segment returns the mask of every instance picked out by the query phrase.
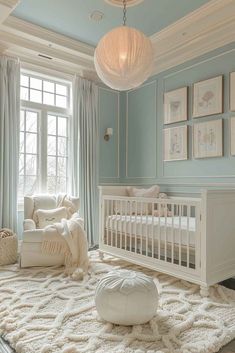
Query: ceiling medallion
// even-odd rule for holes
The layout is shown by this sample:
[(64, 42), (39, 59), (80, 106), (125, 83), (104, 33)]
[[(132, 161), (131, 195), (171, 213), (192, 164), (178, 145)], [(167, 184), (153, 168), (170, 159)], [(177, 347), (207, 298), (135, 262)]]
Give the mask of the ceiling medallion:
[(90, 19), (96, 22), (99, 22), (103, 19), (104, 15), (103, 13), (97, 10), (96, 10), (92, 12), (89, 17), (90, 17)]
[[(121, 7), (123, 7), (123, 0), (106, 0), (104, 1), (111, 5)], [(126, 5), (127, 7), (132, 6), (138, 5), (140, 3), (144, 1), (145, 0), (126, 0)]]
[(102, 37), (96, 48), (94, 56), (94, 62), (97, 74), (102, 81), (108, 86), (116, 90), (123, 91), (135, 88), (139, 86), (149, 77), (152, 72), (153, 64), (153, 50), (151, 41), (144, 33), (134, 28), (126, 26), (126, 14), (127, 0), (122, 0), (123, 6), (123, 26), (115, 28)]

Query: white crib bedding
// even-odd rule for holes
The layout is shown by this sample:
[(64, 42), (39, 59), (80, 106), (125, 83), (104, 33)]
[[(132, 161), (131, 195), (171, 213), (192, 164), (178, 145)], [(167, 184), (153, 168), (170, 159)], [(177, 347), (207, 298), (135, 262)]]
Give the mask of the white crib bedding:
[(147, 238), (151, 241), (153, 232), (153, 239), (155, 240), (159, 239), (159, 232), (161, 236), (161, 242), (164, 241), (166, 236), (166, 242), (174, 242), (174, 244), (179, 245), (188, 246), (195, 247), (195, 239), (196, 223), (194, 217), (177, 216), (173, 217), (159, 217), (132, 215), (133, 216), (127, 215), (111, 215), (106, 218), (106, 228), (110, 231), (114, 233), (114, 237), (116, 232), (130, 235), (135, 236), (135, 233), (138, 237)]

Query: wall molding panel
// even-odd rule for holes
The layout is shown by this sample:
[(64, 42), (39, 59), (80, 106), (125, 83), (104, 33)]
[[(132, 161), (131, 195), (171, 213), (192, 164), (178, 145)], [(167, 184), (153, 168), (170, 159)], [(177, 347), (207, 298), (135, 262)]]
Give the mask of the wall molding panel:
[[(177, 77), (177, 75), (185, 73), (187, 74), (188, 71), (194, 69), (198, 67), (200, 71), (200, 66), (204, 64), (211, 63), (217, 59), (223, 59), (221, 58), (230, 54), (234, 54), (235, 59), (235, 48), (224, 51), (221, 53), (212, 55), (208, 58), (200, 60), (196, 63), (189, 65), (182, 69), (177, 70), (172, 73), (163, 76), (163, 92), (167, 90), (165, 86), (166, 79), (173, 79)], [(193, 86), (193, 82), (189, 82), (188, 85), (190, 93), (188, 98), (189, 106), (189, 116), (190, 120), (187, 120), (187, 124), (190, 128), (189, 133), (189, 140), (192, 144), (192, 128), (195, 122), (203, 121), (207, 121), (216, 119), (222, 116), (224, 122), (225, 120), (229, 121), (230, 119), (231, 112), (229, 112), (229, 107), (225, 105), (226, 111), (222, 114), (210, 117), (210, 116), (202, 118), (193, 119), (191, 115), (192, 113), (192, 102)], [(169, 179), (180, 179), (195, 178), (195, 175), (170, 176), (165, 173), (165, 162), (161, 158), (162, 175), (163, 179), (165, 177)], [(207, 178), (211, 179), (226, 178), (235, 178), (235, 173), (227, 175), (226, 174), (218, 175), (198, 175), (197, 178)], [(226, 147), (230, 146), (230, 123), (229, 123), (226, 130), (228, 134), (224, 134), (224, 144)], [(160, 117), (162, 127), (164, 127), (163, 118), (163, 111)], [(192, 150), (190, 150), (190, 156), (192, 161), (198, 161), (197, 159), (193, 159)], [(227, 81), (223, 84), (229, 86), (229, 82), (228, 78), (229, 74), (227, 70)], [(172, 124), (172, 126), (179, 125), (184, 125), (184, 122), (179, 124)], [(223, 67), (220, 73), (223, 73)], [(204, 160), (211, 160), (210, 158)], [(234, 158), (231, 156), (232, 160)], [(207, 78), (205, 75), (205, 79)], [(227, 89), (229, 90), (228, 86)], [(229, 158), (229, 152), (228, 155)]]
[[(100, 179), (104, 182), (115, 181), (119, 180), (120, 176), (120, 92), (116, 91), (103, 87), (99, 87), (99, 108), (100, 130), (100, 174)], [(104, 130), (108, 127), (112, 127), (114, 131), (114, 134), (108, 142), (104, 142), (103, 136), (104, 134)], [(110, 99), (110, 94), (116, 97), (116, 102), (112, 102), (111, 106), (109, 105)], [(101, 100), (102, 92), (108, 94), (103, 96), (103, 103)], [(113, 139), (115, 139), (114, 145), (110, 147)], [(111, 171), (114, 175), (110, 175), (110, 165), (111, 167)], [(106, 121), (111, 117), (110, 122)], [(101, 113), (101, 105), (103, 110)]]
[[(122, 117), (126, 122), (125, 134), (121, 132), (120, 136), (121, 140), (125, 138), (126, 147), (125, 152), (125, 170), (121, 172), (120, 183), (124, 184), (143, 185), (150, 185), (157, 183), (162, 186), (163, 190), (167, 191), (179, 188), (183, 189), (191, 187), (196, 189), (206, 187), (235, 187), (235, 157), (230, 155), (230, 119), (235, 113), (229, 111), (229, 75), (231, 71), (235, 71), (235, 43), (220, 48), (197, 59), (192, 60), (181, 65), (154, 76), (154, 81), (151, 79), (145, 84), (134, 91), (135, 92), (140, 92), (138, 104), (145, 107), (145, 112), (142, 117), (144, 120), (150, 113), (152, 121), (156, 121), (156, 130), (155, 134), (156, 152), (151, 155), (145, 155), (151, 165), (153, 156), (156, 158), (156, 175), (150, 174), (139, 175), (133, 173), (133, 169), (130, 164), (132, 160), (137, 161), (138, 157), (131, 154), (129, 146), (130, 144), (130, 131), (137, 133), (136, 140), (141, 140), (141, 130), (136, 129), (135, 125), (140, 117), (135, 120), (135, 116), (130, 119), (130, 114), (134, 114), (135, 110), (130, 105), (136, 103), (129, 101), (133, 90), (126, 93), (126, 117)], [(192, 105), (193, 83), (210, 77), (214, 77), (221, 74), (224, 74), (224, 113), (216, 115), (199, 118), (192, 118)], [(224, 123), (224, 129), (223, 133), (224, 141), (224, 156), (220, 158), (216, 158), (194, 159), (192, 155), (192, 128), (195, 123), (212, 120), (222, 118)], [(185, 125), (189, 126), (189, 160), (181, 161), (164, 162), (163, 157), (163, 130), (166, 128)], [(164, 107), (163, 102), (164, 92), (179, 88), (184, 86), (188, 86), (188, 121), (164, 125)], [(156, 95), (154, 99), (154, 103), (156, 107), (155, 113), (148, 107), (152, 105), (143, 94), (145, 89), (156, 82)], [(138, 153), (132, 149), (132, 153)], [(145, 120), (147, 125), (149, 120)], [(144, 162), (143, 169), (146, 168)]]
[[(155, 116), (157, 116), (156, 112), (157, 106), (157, 81), (153, 80), (142, 85), (136, 89), (135, 90), (131, 90), (126, 93), (126, 114), (125, 118), (126, 136), (126, 140), (125, 161), (126, 159), (125, 167), (126, 165), (125, 172), (125, 178), (128, 179), (155, 179), (157, 176), (157, 166), (156, 161), (157, 151), (156, 140), (154, 144), (156, 146), (155, 147), (152, 152), (153, 154), (153, 158), (155, 166), (154, 170), (154, 174), (149, 176), (131, 175), (129, 174), (131, 174), (129, 170), (129, 164), (131, 160), (129, 157), (130, 145), (129, 147), (130, 138), (130, 127), (129, 119), (130, 121), (129, 112), (129, 96), (134, 93), (142, 91), (151, 86), (153, 86), (154, 99), (153, 104), (154, 108)], [(132, 126), (131, 131), (135, 132), (136, 126)], [(157, 122), (155, 118), (154, 124), (157, 126)], [(144, 133), (145, 128), (141, 131)], [(146, 131), (148, 127), (146, 124)], [(148, 142), (146, 139), (146, 146)], [(142, 118), (145, 119), (144, 115)], [(156, 128), (155, 130), (154, 134), (155, 132), (156, 134)], [(135, 115), (134, 120), (136, 117)], [(141, 139), (138, 140), (141, 141)], [(147, 157), (150, 158), (150, 156)]]

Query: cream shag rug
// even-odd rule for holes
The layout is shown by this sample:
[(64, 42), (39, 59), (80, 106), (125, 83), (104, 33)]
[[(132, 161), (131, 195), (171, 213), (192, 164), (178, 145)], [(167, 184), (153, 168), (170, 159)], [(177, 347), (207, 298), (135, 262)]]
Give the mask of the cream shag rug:
[[(202, 298), (199, 293), (199, 287), (183, 281), (106, 256), (104, 262), (99, 261), (98, 252), (90, 252), (91, 266), (89, 275), (81, 282), (73, 281), (64, 275), (62, 269), (41, 268), (20, 270), (15, 266), (0, 267), (0, 333), (18, 353), (79, 353), (83, 352), (112, 353), (203, 353), (216, 352), (224, 345), (235, 338), (235, 292), (220, 286), (211, 287), (210, 298)], [(153, 277), (160, 294), (159, 308), (155, 316), (148, 324), (131, 327), (116, 326), (103, 321), (98, 317), (94, 304), (94, 292), (99, 279), (106, 273), (114, 268), (120, 267), (143, 272)]]

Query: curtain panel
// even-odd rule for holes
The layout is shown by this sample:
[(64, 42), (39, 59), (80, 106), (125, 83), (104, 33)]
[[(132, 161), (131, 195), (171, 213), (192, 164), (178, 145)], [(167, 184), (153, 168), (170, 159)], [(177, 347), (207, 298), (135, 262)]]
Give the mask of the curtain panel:
[(94, 83), (76, 76), (73, 82), (73, 120), (71, 132), (72, 150), (72, 190), (73, 194), (80, 197), (80, 211), (85, 223), (85, 227), (90, 245), (98, 244), (98, 216), (99, 212), (98, 201), (98, 184), (99, 136), (98, 105), (98, 88)]
[(0, 228), (5, 227), (10, 228), (17, 232), (17, 196), (18, 178), (19, 156), (19, 141), (20, 119), (20, 64), (18, 60), (13, 58), (9, 58), (5, 56), (0, 56)]

